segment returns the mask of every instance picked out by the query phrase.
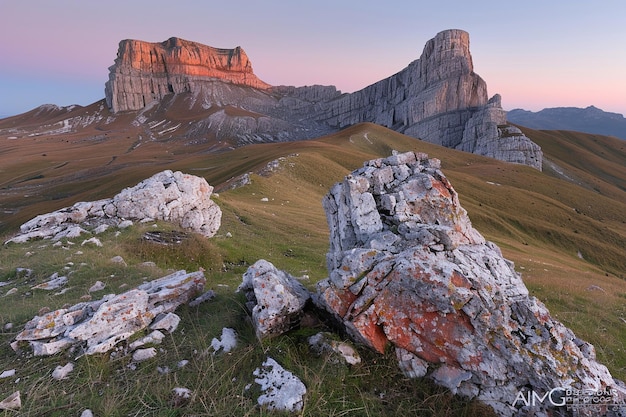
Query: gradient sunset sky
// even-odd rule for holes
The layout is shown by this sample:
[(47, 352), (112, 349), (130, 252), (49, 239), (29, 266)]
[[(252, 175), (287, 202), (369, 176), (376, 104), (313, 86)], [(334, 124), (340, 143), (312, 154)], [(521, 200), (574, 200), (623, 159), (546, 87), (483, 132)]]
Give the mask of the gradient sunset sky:
[(626, 4), (623, 0), (577, 1), (526, 0), (522, 1), (483, 0), (413, 1), (327, 0), (305, 1), (283, 0), (246, 1), (178, 0), (123, 1), (69, 0), (0, 0), (0, 118), (21, 113), (45, 103), (88, 105), (104, 97), (104, 85), (116, 55), (119, 41), (128, 38), (159, 42), (175, 36), (220, 48), (242, 47), (248, 55), (259, 78), (273, 85), (333, 85), (345, 92), (355, 91), (398, 72), (420, 56), (425, 43), (442, 30), (454, 28), (469, 31), (475, 71), (487, 82), (489, 96), (500, 92), (504, 109), (522, 108), (535, 111), (550, 107), (594, 105), (604, 110), (626, 114)]

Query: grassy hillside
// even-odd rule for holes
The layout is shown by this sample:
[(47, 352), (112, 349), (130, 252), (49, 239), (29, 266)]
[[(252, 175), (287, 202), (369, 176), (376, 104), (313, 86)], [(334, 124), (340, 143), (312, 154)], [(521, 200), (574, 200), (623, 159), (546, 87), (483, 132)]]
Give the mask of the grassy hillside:
[[(171, 142), (149, 142), (137, 146), (130, 135), (118, 134), (101, 141), (85, 141), (77, 137), (41, 137), (22, 142), (1, 138), (0, 203), (4, 211), (0, 227), (5, 238), (32, 216), (82, 201), (108, 197), (163, 169), (179, 170), (204, 177), (217, 186), (240, 174), (257, 170), (281, 156), (280, 169), (269, 176), (251, 175), (252, 184), (220, 193), (215, 199), (224, 213), (219, 235), (209, 241), (192, 236), (180, 246), (164, 247), (141, 241), (141, 233), (152, 225), (137, 226), (116, 236), (112, 233), (103, 236), (104, 248), (81, 247), (82, 238), (55, 248), (48, 241), (0, 247), (0, 281), (12, 281), (9, 286), (0, 287), (0, 324), (13, 323), (13, 329), (0, 330), (0, 370), (17, 368), (19, 379), (0, 380), (0, 400), (19, 388), (25, 405), (22, 415), (77, 415), (87, 406), (97, 415), (266, 415), (255, 407), (255, 398), (243, 388), (253, 381), (252, 372), (268, 354), (303, 379), (309, 390), (303, 415), (486, 415), (480, 405), (457, 400), (427, 381), (410, 381), (398, 374), (392, 357), (380, 357), (361, 349), (367, 363), (353, 368), (333, 365), (323, 358), (312, 358), (303, 340), (314, 330), (306, 329), (264, 344), (256, 340), (236, 288), (246, 267), (262, 257), (296, 276), (307, 275), (309, 288), (326, 276), (325, 257), (329, 236), (321, 199), (331, 186), (366, 160), (389, 155), (392, 149), (421, 151), (442, 160), (442, 169), (457, 191), (476, 229), (501, 247), (506, 258), (513, 260), (532, 293), (547, 304), (553, 315), (596, 346), (598, 357), (617, 378), (626, 379), (626, 306), (626, 200), (623, 143), (599, 136), (578, 135), (570, 141), (566, 133), (524, 131), (543, 147), (548, 163), (544, 172), (426, 144), (371, 124), (361, 124), (329, 137), (305, 142), (255, 145), (215, 154), (200, 146), (181, 146)], [(182, 327), (166, 340), (158, 357), (131, 370), (126, 359), (110, 359), (107, 355), (80, 359), (70, 381), (51, 381), (50, 371), (73, 357), (69, 354), (44, 359), (18, 356), (7, 346), (23, 324), (43, 307), (54, 309), (78, 302), (96, 280), (104, 281), (108, 288), (94, 297), (162, 275), (169, 269), (197, 270), (205, 268), (209, 286), (219, 294), (215, 300), (195, 308), (181, 307)], [(209, 350), (211, 339), (219, 336), (222, 327), (235, 327), (240, 337), (239, 349), (229, 355), (212, 355)], [(29, 289), (52, 273), (70, 271), (70, 291), (58, 296)], [(191, 402), (182, 409), (170, 404), (170, 389), (183, 385), (195, 391)], [(16, 267), (33, 268), (33, 276), (27, 279), (16, 274)], [(129, 266), (119, 267), (108, 260), (120, 254)], [(172, 371), (161, 376), (156, 370), (167, 365)], [(141, 266), (144, 261), (155, 261), (157, 268)], [(191, 363), (180, 369), (175, 364), (184, 359)], [(5, 295), (12, 286), (19, 291)]]

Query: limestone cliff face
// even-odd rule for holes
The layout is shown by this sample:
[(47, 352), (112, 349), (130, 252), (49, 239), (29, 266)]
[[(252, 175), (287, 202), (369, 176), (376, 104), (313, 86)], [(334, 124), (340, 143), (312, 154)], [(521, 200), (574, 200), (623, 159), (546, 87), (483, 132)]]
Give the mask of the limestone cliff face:
[(309, 139), (331, 133), (356, 123), (372, 122), (425, 141), (510, 162), (525, 164), (541, 170), (542, 150), (518, 130), (506, 124), (506, 114), (500, 104), (499, 95), (489, 99), (485, 81), (474, 72), (468, 32), (460, 30), (445, 30), (427, 42), (421, 56), (400, 72), (354, 93), (344, 95), (333, 86), (270, 86), (254, 76), (251, 63), (241, 48), (219, 49), (175, 38), (161, 43), (152, 43), (130, 40), (122, 41), (105, 89), (107, 103), (113, 112), (144, 109), (149, 104), (160, 100), (166, 107), (164, 96), (188, 93), (191, 97), (189, 111), (198, 110), (197, 103), (203, 110), (214, 109), (215, 113), (200, 119), (188, 129), (187, 137), (215, 136), (219, 140), (234, 140), (239, 145), (260, 142)]
[(201, 89), (203, 82), (212, 79), (217, 79), (264, 90), (270, 86), (260, 80), (253, 72), (251, 63), (242, 48), (226, 49), (215, 48), (173, 37), (162, 43), (151, 43), (135, 40), (124, 40), (120, 42), (117, 58), (114, 65), (109, 68), (109, 80), (106, 84), (105, 91), (107, 104), (114, 112), (141, 109), (154, 100), (160, 100), (166, 95), (172, 93), (190, 92)]
[(377, 123), (413, 137), (444, 146), (492, 157), (510, 162), (526, 164), (541, 170), (542, 156), (540, 148), (519, 131), (514, 135), (504, 134), (498, 129), (506, 124), (506, 112), (502, 109), (498, 94), (488, 101), (486, 82), (473, 71), (473, 63), (469, 48), (469, 34), (461, 30), (448, 30), (439, 33), (426, 44), (420, 58), (398, 73), (352, 94), (343, 96), (329, 103), (318, 117), (331, 125), (339, 128), (366, 121)]

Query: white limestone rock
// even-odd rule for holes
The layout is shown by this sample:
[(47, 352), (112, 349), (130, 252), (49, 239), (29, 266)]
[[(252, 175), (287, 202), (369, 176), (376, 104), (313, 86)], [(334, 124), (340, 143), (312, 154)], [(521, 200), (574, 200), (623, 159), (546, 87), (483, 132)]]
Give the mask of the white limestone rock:
[(17, 391), (0, 401), (0, 410), (5, 410), (16, 411), (20, 410), (22, 405), (21, 402), (21, 398), (20, 391)]
[[(4, 243), (22, 243), (31, 239), (51, 239), (55, 241), (72, 238), (91, 233), (80, 226), (87, 220), (92, 220), (94, 233), (104, 232), (106, 223), (113, 223), (122, 228), (132, 225), (133, 221), (160, 220), (171, 222), (180, 226), (208, 237), (215, 236), (221, 224), (221, 209), (210, 199), (213, 188), (201, 177), (166, 170), (156, 174), (133, 187), (127, 188), (112, 198), (91, 202), (79, 202), (70, 207), (61, 209), (51, 213), (40, 215), (23, 224), (20, 228), (21, 233)], [(97, 244), (95, 240), (89, 239), (84, 242)]]
[(67, 378), (70, 373), (74, 370), (74, 365), (72, 362), (68, 362), (66, 365), (62, 366), (57, 366), (53, 372), (52, 373), (52, 378), (56, 379), (57, 380), (62, 380)]
[(292, 373), (286, 370), (272, 358), (268, 357), (263, 363), (261, 368), (257, 368), (252, 374), (258, 378), (255, 378), (255, 383), (259, 384), (263, 393), (258, 399), (258, 404), (270, 410), (294, 412), (297, 412), (302, 410), (306, 393), (306, 387), (299, 378)]
[[(83, 302), (67, 308), (56, 310), (34, 318), (26, 324), (24, 330), (16, 336), (16, 342), (28, 342), (33, 350), (34, 355), (51, 355), (76, 345), (86, 354), (104, 353), (112, 349), (116, 344), (129, 338), (137, 332), (150, 327), (154, 329), (161, 328), (171, 332), (175, 330), (180, 318), (172, 313), (179, 305), (186, 303), (203, 290), (206, 280), (202, 272), (189, 273), (179, 271), (167, 276), (143, 284), (138, 287), (118, 295), (106, 295), (100, 300)], [(157, 340), (160, 332), (152, 332), (153, 342)], [(160, 322), (153, 322), (156, 317), (160, 318)]]
[(272, 264), (265, 260), (260, 260), (248, 268), (243, 277), (243, 281), (237, 290), (245, 292), (248, 302), (248, 306), (252, 313), (252, 318), (258, 338), (264, 338), (279, 335), (297, 326), (302, 315), (305, 304), (310, 298), (309, 292), (297, 279), (285, 272), (279, 270)]
[(142, 362), (153, 358), (156, 357), (157, 353), (156, 349), (153, 347), (149, 347), (151, 348), (139, 349), (138, 349), (133, 353), (132, 358), (134, 362)]
[(223, 328), (220, 339), (213, 338), (211, 342), (211, 346), (216, 353), (221, 350), (225, 353), (229, 352), (235, 348), (237, 344), (237, 335), (235, 330), (230, 328)]

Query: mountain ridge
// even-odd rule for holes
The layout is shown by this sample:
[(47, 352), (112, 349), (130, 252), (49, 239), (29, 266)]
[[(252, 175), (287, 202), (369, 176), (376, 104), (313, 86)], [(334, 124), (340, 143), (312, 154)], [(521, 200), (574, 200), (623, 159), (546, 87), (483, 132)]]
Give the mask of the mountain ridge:
[(621, 113), (607, 112), (592, 105), (585, 108), (571, 107), (564, 107), (546, 108), (536, 112), (520, 109), (515, 109), (507, 111), (507, 120), (512, 123), (534, 129), (555, 130), (566, 130), (617, 137), (626, 140), (626, 119)]

